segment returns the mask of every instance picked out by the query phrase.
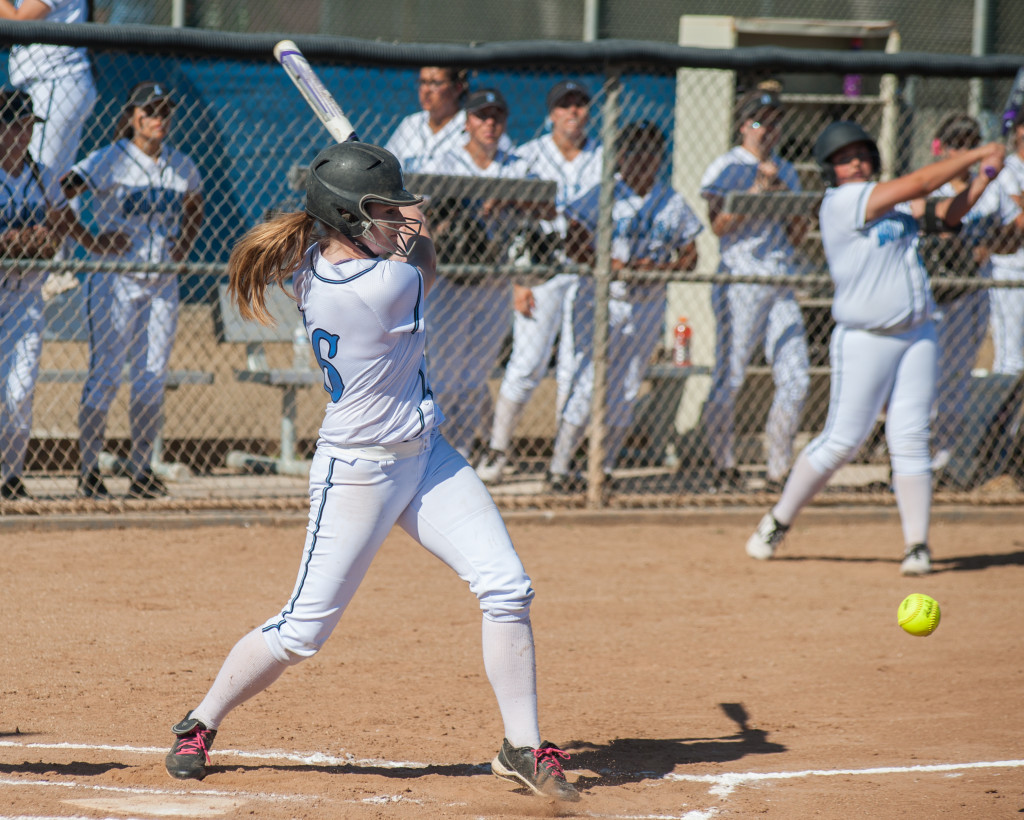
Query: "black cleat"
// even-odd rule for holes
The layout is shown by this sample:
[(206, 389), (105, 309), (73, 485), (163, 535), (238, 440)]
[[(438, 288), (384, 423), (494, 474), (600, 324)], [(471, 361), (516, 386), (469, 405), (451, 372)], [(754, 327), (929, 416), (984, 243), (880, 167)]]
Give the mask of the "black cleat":
[(31, 496), (24, 485), (20, 476), (15, 475), (10, 477), (0, 485), (0, 498), (7, 500), (31, 499)]
[(177, 737), (165, 760), (166, 769), (169, 775), (176, 779), (191, 779), (202, 780), (206, 775), (206, 767), (209, 762), (209, 750), (218, 731), (209, 729), (200, 721), (190, 717), (191, 711), (187, 717), (171, 728)]
[(535, 794), (569, 802), (575, 802), (581, 799), (579, 791), (565, 779), (561, 761), (569, 759), (570, 755), (549, 742), (543, 742), (539, 748), (522, 747), (518, 748), (512, 747), (508, 740), (504, 739), (501, 749), (491, 764), (492, 773), (496, 776), (526, 787)]
[(134, 499), (152, 499), (168, 496), (167, 486), (149, 469), (147, 469), (133, 478), (128, 490), (127, 497)]
[(98, 469), (92, 469), (79, 476), (78, 483), (78, 492), (80, 496), (87, 498), (102, 500), (111, 498), (111, 494), (106, 487), (102, 479)]

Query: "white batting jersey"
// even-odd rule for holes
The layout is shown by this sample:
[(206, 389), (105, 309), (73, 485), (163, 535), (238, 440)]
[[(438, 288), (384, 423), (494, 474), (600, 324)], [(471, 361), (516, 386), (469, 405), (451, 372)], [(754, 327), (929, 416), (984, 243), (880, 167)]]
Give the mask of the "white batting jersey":
[(92, 153), (73, 167), (72, 171), (84, 179), (93, 195), (92, 211), (98, 232), (120, 231), (131, 237), (132, 247), (128, 253), (115, 257), (121, 260), (154, 263), (168, 261), (169, 242), (177, 237), (180, 229), (185, 195), (198, 192), (201, 185), (199, 172), (191, 159), (165, 143), (158, 158), (150, 157), (128, 139), (122, 139)]
[[(57, 176), (47, 169), (27, 161), (18, 175), (11, 175), (0, 169), (0, 233), (13, 229), (46, 224), (48, 210), (65, 208), (68, 204), (62, 192)], [(47, 276), (46, 269), (36, 270), (21, 269), (18, 273), (6, 275), (1, 281), (5, 283), (17, 281), (18, 287), (41, 287)]]
[[(10, 82), (16, 86), (23, 86), (38, 80), (50, 80), (89, 70), (89, 62), (86, 49), (45, 44), (13, 45), (10, 50), (9, 67)], [(88, 12), (86, 0), (40, 0), (51, 9), (44, 22), (71, 23), (87, 23)], [(16, 0), (15, 6), (20, 7), (25, 0)]]
[(821, 237), (834, 287), (832, 314), (836, 322), (849, 328), (882, 331), (898, 331), (915, 327), (931, 317), (934, 308), (928, 275), (918, 253), (919, 226), (908, 203), (901, 203), (877, 219), (867, 222), (865, 216), (868, 199), (877, 182), (851, 182), (827, 190), (819, 212)]
[(425, 360), (424, 287), (421, 271), (407, 263), (379, 259), (347, 260), (335, 265), (322, 258), (316, 245), (310, 248), (292, 282), (317, 362), (324, 373), (324, 387), (330, 397), (319, 434), (318, 450), (343, 458), (345, 454), (330, 449), (372, 445), (390, 445), (418, 438), (444, 421), (428, 383)]
[[(703, 231), (703, 225), (683, 197), (670, 186), (658, 180), (646, 195), (637, 194), (622, 179), (617, 177), (613, 194), (612, 218), (613, 222), (612, 257), (624, 263), (644, 259), (663, 264), (671, 262), (675, 252), (692, 242)], [(599, 185), (565, 208), (565, 213), (596, 235), (598, 215)]]
[(529, 165), (533, 176), (557, 183), (556, 202), (557, 217), (553, 220), (540, 222), (541, 230), (546, 233), (556, 233), (564, 237), (568, 226), (563, 211), (568, 204), (577, 200), (600, 183), (603, 153), (601, 145), (588, 138), (575, 158), (570, 161), (566, 159), (555, 143), (552, 136), (548, 134), (523, 144), (515, 151)]
[[(791, 261), (794, 251), (787, 234), (789, 219), (785, 217), (747, 216), (726, 234), (720, 237), (720, 271), (746, 275), (782, 275), (792, 271)], [(730, 191), (746, 191), (755, 183), (759, 159), (742, 146), (737, 146), (710, 162), (701, 179), (701, 196), (708, 200), (723, 199)], [(778, 179), (791, 191), (801, 191), (798, 175), (791, 163), (773, 155), (772, 162), (778, 167)]]
[[(1001, 193), (1011, 204), (1005, 208), (1003, 222), (1007, 223), (1014, 219), (1024, 205), (1024, 161), (1018, 153), (1014, 153), (1006, 158), (1003, 169), (995, 181)], [(1013, 269), (1017, 271), (1024, 269), (1024, 246), (1011, 254), (992, 255), (992, 263), (994, 267)]]

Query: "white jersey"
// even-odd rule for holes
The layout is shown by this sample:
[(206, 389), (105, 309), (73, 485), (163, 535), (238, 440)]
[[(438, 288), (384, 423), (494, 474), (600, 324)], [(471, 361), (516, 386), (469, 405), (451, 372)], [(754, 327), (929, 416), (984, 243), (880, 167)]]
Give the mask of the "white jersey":
[[(793, 271), (791, 262), (794, 252), (787, 233), (789, 219), (785, 217), (749, 216), (736, 224), (735, 228), (720, 238), (720, 271), (746, 275), (783, 275)], [(723, 199), (730, 191), (746, 191), (755, 183), (759, 159), (742, 146), (737, 146), (710, 162), (701, 179), (701, 196), (709, 200)], [(778, 179), (791, 191), (801, 191), (798, 175), (791, 163), (773, 155), (772, 160), (778, 168)]]
[(380, 259), (348, 260), (335, 265), (322, 258), (317, 244), (310, 248), (292, 282), (316, 359), (324, 374), (324, 387), (330, 397), (319, 436), (318, 451), (344, 458), (346, 454), (333, 448), (394, 444), (419, 438), (444, 421), (428, 383), (425, 360), (424, 287), (421, 271), (406, 263)]
[[(89, 70), (89, 62), (86, 49), (44, 44), (12, 45), (9, 60), (9, 72), (11, 84), (21, 87), (40, 80), (51, 80)], [(70, 23), (86, 23), (88, 14), (86, 0), (40, 0), (51, 9), (45, 18), (45, 22)], [(25, 0), (16, 0), (16, 6), (20, 7)]]
[(182, 220), (184, 196), (200, 191), (201, 181), (197, 168), (191, 159), (165, 143), (158, 158), (152, 158), (127, 139), (122, 139), (92, 153), (71, 169), (84, 179), (93, 195), (92, 212), (99, 233), (114, 231), (127, 233), (133, 243), (130, 251), (115, 258), (125, 261), (157, 263), (168, 261), (169, 243), (178, 236)]
[[(990, 183), (975, 204), (962, 219), (958, 236), (971, 245), (984, 243), (987, 236), (1000, 226), (1013, 220), (1020, 210), (1000, 184)], [(943, 199), (955, 197), (958, 193), (951, 183), (947, 182), (933, 193), (931, 197)]]
[[(18, 175), (11, 175), (0, 169), (0, 233), (29, 226), (46, 224), (48, 210), (65, 208), (68, 204), (62, 192), (57, 176), (47, 169), (34, 164), (25, 163)], [(41, 287), (48, 273), (44, 268), (37, 270), (21, 269), (13, 275), (18, 279), (19, 287)]]
[[(1004, 207), (1003, 214), (1003, 220), (1004, 224), (1013, 220), (1020, 211), (1021, 204), (1024, 200), (1024, 161), (1019, 154), (1015, 153), (1006, 158), (1003, 169), (995, 181), (1002, 195), (1009, 204)], [(1011, 254), (993, 255), (991, 259), (993, 267), (1005, 270), (1013, 269), (1019, 272), (1011, 278), (1019, 278), (1021, 270), (1024, 270), (1024, 246)]]
[(556, 202), (557, 217), (552, 221), (541, 221), (540, 226), (543, 232), (565, 236), (567, 225), (563, 212), (567, 204), (577, 200), (600, 183), (602, 166), (602, 146), (587, 138), (581, 150), (572, 161), (567, 160), (555, 143), (553, 137), (549, 134), (527, 142), (519, 147), (516, 152), (529, 164), (533, 176), (557, 183)]
[[(661, 264), (671, 263), (674, 253), (694, 241), (703, 229), (703, 225), (682, 196), (668, 185), (658, 180), (646, 196), (636, 193), (620, 178), (616, 178), (612, 214), (613, 223), (612, 254), (613, 258), (624, 263), (644, 259)], [(566, 214), (580, 223), (595, 236), (597, 229), (599, 190), (598, 185), (582, 197), (566, 207)]]
[(877, 182), (852, 182), (826, 190), (819, 214), (821, 237), (835, 289), (831, 312), (836, 322), (849, 328), (893, 332), (911, 329), (931, 317), (934, 306), (927, 272), (918, 254), (919, 225), (908, 203), (902, 203), (875, 220), (867, 222), (865, 216), (868, 199)]

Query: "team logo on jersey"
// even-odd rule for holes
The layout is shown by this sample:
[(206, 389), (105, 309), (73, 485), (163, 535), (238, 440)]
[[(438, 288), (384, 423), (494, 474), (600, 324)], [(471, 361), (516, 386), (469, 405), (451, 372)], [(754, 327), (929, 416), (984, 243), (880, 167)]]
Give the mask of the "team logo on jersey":
[(895, 212), (880, 221), (872, 228), (871, 233), (875, 236), (880, 247), (918, 233), (918, 222), (912, 215), (899, 212)]

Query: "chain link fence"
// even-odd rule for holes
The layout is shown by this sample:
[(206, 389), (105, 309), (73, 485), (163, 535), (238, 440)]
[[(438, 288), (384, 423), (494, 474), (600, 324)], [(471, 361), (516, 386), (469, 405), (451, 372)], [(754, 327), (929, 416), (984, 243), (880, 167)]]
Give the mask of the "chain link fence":
[[(558, 44), (557, 54), (512, 48), (496, 56), (464, 47), (420, 48), (357, 43), (355, 52), (316, 38), (299, 42), (364, 139), (406, 154), (407, 186), (426, 195), (443, 277), (428, 305), (428, 367), (450, 438), (481, 471), (504, 508), (650, 507), (763, 501), (783, 480), (793, 455), (824, 427), (828, 401), (831, 290), (815, 218), (824, 185), (810, 151), (823, 126), (837, 118), (857, 120), (878, 140), (884, 177), (929, 161), (942, 120), (977, 107), (975, 78), (1008, 88), (1012, 61), (902, 61), (894, 55), (699, 51)], [(32, 152), (12, 116), (2, 122), (6, 230), (56, 225), (44, 212), (64, 207), (49, 179), (61, 175), (83, 232), (35, 249), (9, 242), (3, 263), (2, 376), (5, 399), (0, 454), (5, 482), (0, 514), (153, 507), (305, 506), (305, 475), (328, 394), (293, 302), (282, 292), (272, 302), (278, 326), (266, 329), (241, 320), (226, 295), (224, 266), (234, 241), (269, 214), (302, 208), (305, 165), (330, 139), (270, 55), (272, 39), (168, 32), (142, 46), (131, 28), (98, 43), (95, 31), (41, 25), (35, 39), (91, 46), (91, 72), (75, 79), (96, 84), (96, 101), (63, 168), (25, 165)], [(1009, 243), (994, 249), (981, 229), (925, 248), (936, 282), (965, 289), (940, 309), (940, 331), (955, 355), (945, 367), (935, 427), (938, 499), (1019, 500), (1020, 350), (995, 350), (989, 293), (1018, 294), (1013, 283), (992, 279), (988, 256), (1017, 253)], [(420, 65), (468, 65), (451, 150), (426, 158), (400, 127), (458, 72), (420, 73)], [(890, 499), (882, 418), (856, 461), (838, 473), (824, 499)], [(763, 193), (740, 141), (752, 132), (771, 133), (773, 178)], [(740, 242), (714, 226), (722, 213), (747, 223)], [(980, 111), (977, 138), (992, 139), (999, 112)], [(47, 131), (60, 120), (58, 95), (34, 131)], [(110, 232), (130, 234), (129, 247), (94, 244)], [(9, 42), (25, 42), (25, 29), (6, 26)]]

